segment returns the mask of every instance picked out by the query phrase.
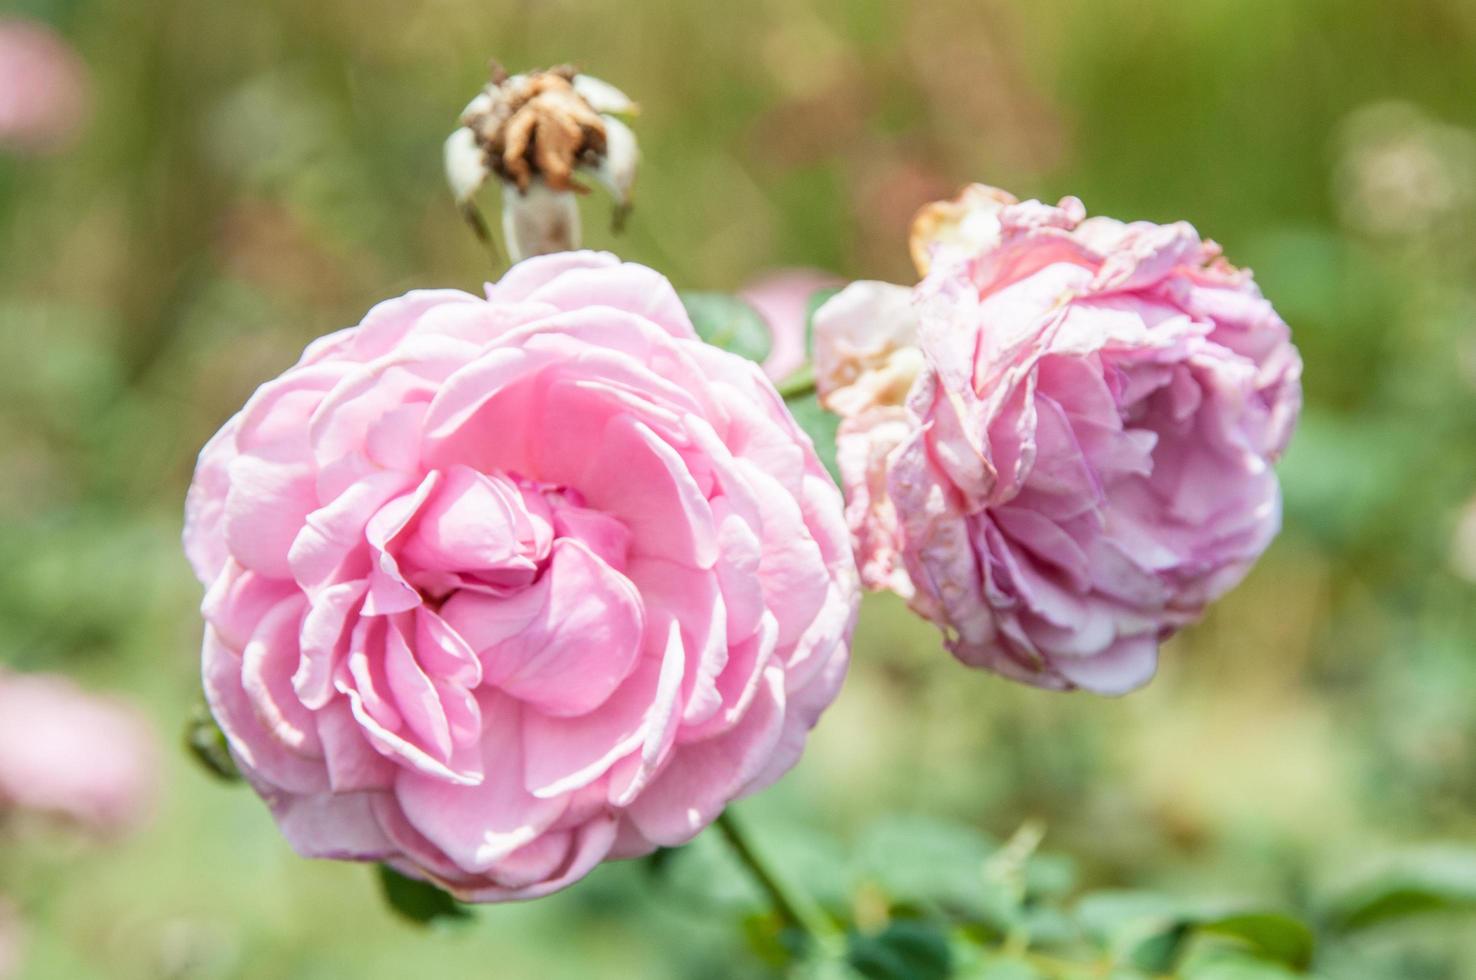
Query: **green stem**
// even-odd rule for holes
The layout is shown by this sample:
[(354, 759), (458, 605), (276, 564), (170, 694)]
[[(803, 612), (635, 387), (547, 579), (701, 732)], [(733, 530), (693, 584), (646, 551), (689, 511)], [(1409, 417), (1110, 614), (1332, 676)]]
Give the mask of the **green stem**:
[(808, 395), (816, 391), (816, 382), (813, 367), (807, 364), (777, 384), (777, 389), (782, 398), (787, 400)]
[(754, 847), (748, 835), (729, 808), (718, 817), (714, 825), (767, 896), (775, 910), (786, 923), (802, 931), (815, 947), (825, 953), (838, 952), (842, 943), (838, 929), (813, 899), (806, 892), (790, 888), (766, 863)]

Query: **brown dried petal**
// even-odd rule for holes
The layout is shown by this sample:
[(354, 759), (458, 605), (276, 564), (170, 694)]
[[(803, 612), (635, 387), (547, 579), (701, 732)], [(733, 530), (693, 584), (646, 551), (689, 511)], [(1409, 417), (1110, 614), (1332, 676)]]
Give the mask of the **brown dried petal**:
[(488, 148), (493, 170), (525, 192), (535, 177), (542, 177), (553, 190), (585, 190), (571, 179), (577, 166), (598, 159), (606, 148), (605, 122), (574, 89), (574, 68), (563, 67), (511, 78), (487, 91), (470, 105), (462, 121), (476, 134), (479, 141)]

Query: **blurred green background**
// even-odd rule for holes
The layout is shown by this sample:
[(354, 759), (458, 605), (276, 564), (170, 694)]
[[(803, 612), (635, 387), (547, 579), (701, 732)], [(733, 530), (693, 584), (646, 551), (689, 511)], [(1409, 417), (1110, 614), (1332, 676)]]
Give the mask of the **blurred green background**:
[[(1121, 701), (1039, 692), (956, 667), (929, 628), (883, 598), (866, 605), (849, 683), (794, 775), (739, 810), (792, 869), (846, 847), (882, 813), (920, 812), (961, 821), (1002, 839), (1028, 819), (1044, 823), (1047, 849), (1073, 855), (1083, 882), (1301, 901), (1383, 854), (1476, 836), (1476, 521), (1461, 515), (1476, 491), (1476, 5), (1467, 0), (1023, 0), (652, 2), (301, 0), (6, 0), (11, 10), (47, 21), (73, 42), (93, 72), (94, 114), (80, 141), (62, 156), (0, 159), (0, 658), (26, 669), (59, 670), (140, 701), (171, 748), (197, 695), (198, 591), (176, 543), (194, 452), (260, 382), (289, 365), (306, 342), (413, 285), (477, 286), (498, 273), (454, 212), (440, 174), (440, 145), (494, 55), (515, 70), (572, 60), (636, 97), (644, 162), (631, 227), (614, 239), (597, 197), (586, 212), (587, 242), (659, 268), (683, 288), (731, 288), (774, 266), (813, 265), (850, 277), (907, 281), (906, 226), (916, 206), (980, 179), (1031, 198), (1078, 194), (1096, 214), (1192, 222), (1256, 276), (1292, 327), (1306, 361), (1307, 412), (1284, 465), (1286, 530), (1245, 584), (1167, 649), (1155, 684)], [(0, 884), (30, 919), (26, 976), (67, 978), (740, 977), (755, 969), (732, 922), (636, 865), (606, 866), (573, 891), (531, 905), (486, 908), (470, 928), (423, 933), (383, 909), (369, 869), (296, 859), (250, 792), (210, 781), (180, 751), (168, 751), (164, 794), (149, 830), (108, 848), (36, 829), (3, 842)], [(1427, 980), (1476, 976), (1472, 920), (1442, 919), (1372, 934), (1332, 976)]]

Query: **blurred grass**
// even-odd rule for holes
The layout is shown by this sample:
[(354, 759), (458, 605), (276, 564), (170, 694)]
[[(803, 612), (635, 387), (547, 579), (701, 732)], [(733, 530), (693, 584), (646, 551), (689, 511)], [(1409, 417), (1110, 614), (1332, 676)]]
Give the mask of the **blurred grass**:
[[(494, 56), (515, 68), (574, 60), (638, 98), (644, 164), (630, 230), (614, 239), (598, 200), (586, 212), (589, 243), (656, 266), (685, 288), (731, 288), (772, 265), (819, 265), (849, 276), (906, 280), (905, 224), (917, 205), (979, 179), (1041, 198), (1076, 193), (1095, 213), (1192, 221), (1257, 276), (1290, 323), (1307, 361), (1305, 421), (1284, 464), (1286, 531), (1245, 585), (1167, 649), (1160, 679), (1120, 702), (1036, 692), (951, 666), (930, 629), (884, 598), (867, 606), (858, 634), (855, 671), (794, 778), (744, 808), (779, 847), (827, 827), (845, 841), (887, 810), (958, 818), (1003, 838), (1028, 817), (1046, 822), (1048, 846), (1076, 854), (1087, 881), (1295, 897), (1396, 844), (1476, 837), (1476, 620), (1472, 584), (1450, 572), (1451, 529), (1476, 484), (1476, 175), (1455, 146), (1476, 126), (1476, 8), (1464, 0), (1199, 0), (881, 3), (877, 0), (758, 0), (749, 4), (442, 0), (411, 7), (386, 0), (204, 4), (181, 0), (20, 0), (17, 10), (50, 21), (76, 44), (95, 73), (97, 112), (82, 143), (61, 159), (0, 161), (0, 658), (28, 668), (64, 670), (138, 698), (172, 740), (197, 692), (198, 592), (176, 547), (181, 502), (196, 450), (259, 382), (290, 364), (304, 343), (412, 284), (475, 287), (496, 272), (454, 215), (439, 175), (439, 143)], [(368, 869), (295, 859), (249, 793), (222, 789), (174, 753), (158, 818), (147, 833), (109, 850), (51, 837), (5, 845), (3, 884), (31, 917), (29, 977), (713, 976), (747, 974), (731, 926), (654, 888), (639, 866), (606, 867), (574, 891), (534, 905), (487, 909), (469, 929), (420, 937), (383, 910)], [(1453, 980), (1476, 966), (1470, 931), (1438, 926), (1369, 948), (1366, 975)], [(1349, 120), (1392, 100), (1413, 122), (1370, 140)], [(1432, 173), (1463, 193), (1431, 196)]]

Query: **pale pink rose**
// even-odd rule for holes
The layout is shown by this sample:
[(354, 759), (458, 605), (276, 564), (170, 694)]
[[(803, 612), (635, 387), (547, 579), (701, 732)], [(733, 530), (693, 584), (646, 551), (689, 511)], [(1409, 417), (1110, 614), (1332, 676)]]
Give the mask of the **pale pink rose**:
[[(1301, 363), (1285, 325), (1245, 272), (1235, 270), (1191, 226), (1087, 220), (1075, 198), (1052, 207), (982, 188), (962, 197), (973, 209), (928, 243), (931, 270), (914, 292), (880, 283), (855, 283), (818, 312), (815, 332), (817, 375), (825, 403), (843, 415), (838, 451), (863, 578), (868, 586), (894, 588), (945, 631), (948, 645), (963, 662), (1045, 687), (1123, 693), (1146, 683), (1155, 672), (1158, 644), (1239, 581), (1280, 528), (1280, 491), (1271, 464), (1285, 447), (1299, 411)], [(906, 356), (910, 337), (922, 357)]]
[(134, 708), (114, 699), (85, 692), (64, 676), (0, 672), (0, 808), (23, 809), (65, 817), (99, 833), (119, 833), (135, 828), (150, 812), (157, 790), (159, 758), (152, 729)]
[(47, 153), (65, 148), (76, 135), (88, 114), (89, 88), (87, 68), (69, 44), (47, 26), (21, 18), (0, 18), (0, 148), (27, 153)]
[(808, 360), (807, 343), (809, 303), (816, 293), (843, 284), (839, 277), (819, 270), (803, 268), (793, 268), (776, 271), (762, 276), (743, 288), (739, 295), (761, 315), (769, 326), (771, 334), (771, 350), (763, 365), (765, 373), (776, 382), (783, 381), (803, 367)]
[(530, 258), (479, 297), (452, 291), (418, 292), (376, 306), (361, 324), (312, 343), (297, 365), (264, 386), (203, 450), (186, 509), (185, 547), (207, 591), (203, 673), (208, 700), (244, 773), (269, 804), (289, 841), (305, 856), (384, 861), (476, 902), (536, 897), (577, 881), (602, 859), (630, 857), (689, 840), (733, 800), (766, 786), (791, 767), (843, 678), (859, 593), (839, 493), (758, 366), (698, 341), (674, 289), (655, 271), (583, 251)]

